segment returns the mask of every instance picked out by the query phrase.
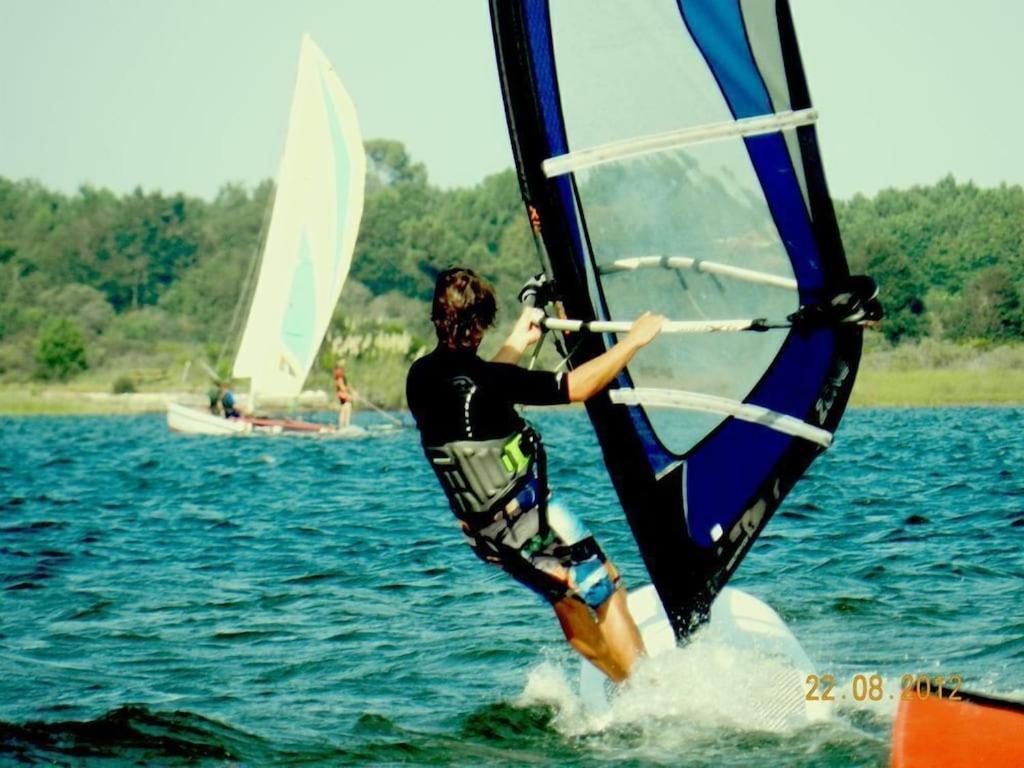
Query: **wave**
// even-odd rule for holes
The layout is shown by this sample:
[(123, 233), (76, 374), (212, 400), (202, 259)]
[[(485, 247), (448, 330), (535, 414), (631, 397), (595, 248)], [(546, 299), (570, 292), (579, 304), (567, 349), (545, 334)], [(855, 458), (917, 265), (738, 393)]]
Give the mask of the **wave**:
[(137, 703), (118, 707), (93, 720), (13, 723), (0, 722), (0, 764), (7, 759), (29, 764), (120, 765), (246, 765), (289, 764), (318, 765), (410, 763), (420, 765), (490, 765), (551, 763), (557, 754), (574, 763), (575, 748), (549, 726), (553, 713), (548, 707), (518, 707), (502, 702), (477, 708), (462, 717), (455, 734), (423, 732), (401, 727), (385, 715), (363, 714), (352, 728), (353, 741), (344, 746), (325, 739), (279, 745), (261, 736), (187, 711), (158, 711)]
[(158, 759), (176, 758), (189, 763), (204, 759), (233, 761), (254, 753), (263, 740), (258, 737), (187, 711), (158, 712), (141, 705), (126, 705), (110, 711), (93, 720), (48, 722), (32, 721), (21, 724), (0, 722), (0, 756), (6, 755), (24, 762), (63, 762), (69, 757), (80, 761), (117, 758), (127, 763), (143, 764)]

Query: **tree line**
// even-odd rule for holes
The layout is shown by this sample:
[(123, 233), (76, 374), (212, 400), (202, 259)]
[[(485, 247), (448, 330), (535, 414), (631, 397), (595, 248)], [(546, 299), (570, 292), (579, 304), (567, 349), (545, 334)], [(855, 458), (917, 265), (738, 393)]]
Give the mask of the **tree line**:
[[(251, 188), (229, 183), (211, 200), (139, 189), (123, 196), (85, 185), (72, 196), (49, 190), (35, 182), (0, 179), (0, 380), (67, 379), (87, 370), (168, 369), (199, 353), (212, 361), (230, 356), (239, 331), (239, 305), (250, 279), (269, 214), (274, 186), (269, 180)], [(875, 276), (888, 314), (881, 331), (893, 345), (924, 337), (1005, 342), (1024, 338), (1024, 190), (1018, 186), (983, 189), (946, 178), (934, 185), (835, 202), (851, 270)], [(365, 208), (350, 277), (333, 320), (336, 333), (381, 329), (405, 332), (424, 344), (430, 336), (427, 307), (436, 272), (454, 263), (471, 265), (495, 282), (502, 305), (513, 305), (519, 284), (539, 266), (513, 171), (491, 175), (473, 188), (442, 190), (430, 184), (426, 170), (397, 141), (368, 141), (369, 167)]]
[[(236, 184), (225, 185), (212, 200), (138, 189), (122, 196), (86, 185), (71, 196), (47, 189), (36, 182), (0, 179), (0, 380), (26, 380), (32, 377), (66, 379), (88, 368), (118, 370), (174, 364), (201, 351), (210, 361), (230, 357), (239, 332), (240, 312), (269, 217), (274, 186), (268, 179), (251, 190)], [(537, 259), (512, 171), (492, 175), (471, 189), (442, 190), (429, 183), (424, 165), (413, 162), (400, 142), (378, 140), (367, 143), (369, 166), (365, 207), (351, 273), (333, 322), (336, 331), (408, 330), (421, 339), (429, 330), (426, 308), (437, 272), (453, 263), (471, 263), (493, 280), (502, 296), (512, 301), (524, 275), (537, 270)]]
[(887, 313), (882, 329), (890, 343), (929, 337), (958, 341), (977, 340), (993, 342), (1020, 341), (1024, 335), (1024, 190), (1020, 185), (983, 189), (970, 183), (958, 184), (951, 175), (931, 186), (917, 186), (907, 190), (886, 190), (871, 198), (859, 196), (835, 204), (851, 270), (874, 275), (880, 286), (880, 295)]

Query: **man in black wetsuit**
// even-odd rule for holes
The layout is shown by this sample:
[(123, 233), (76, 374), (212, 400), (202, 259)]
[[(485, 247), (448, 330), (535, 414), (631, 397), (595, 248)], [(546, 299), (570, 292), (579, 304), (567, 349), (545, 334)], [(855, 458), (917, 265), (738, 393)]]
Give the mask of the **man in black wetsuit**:
[(545, 456), (540, 437), (516, 412), (514, 404), (549, 405), (583, 401), (603, 390), (638, 351), (659, 333), (665, 318), (646, 313), (637, 320), (626, 337), (607, 352), (568, 373), (530, 371), (515, 365), (526, 349), (540, 339), (540, 311), (526, 308), (492, 362), (481, 360), (476, 353), (486, 329), (492, 325), (497, 309), (492, 287), (469, 269), (445, 270), (437, 279), (431, 316), (438, 335), (438, 347), (412, 365), (407, 380), (407, 402), (421, 432), (423, 448), (438, 477), (466, 537), (478, 557), (499, 567), (549, 601), (570, 644), (616, 682), (626, 679), (644, 644), (627, 608), (618, 573), (584, 525), (571, 512), (549, 503)]

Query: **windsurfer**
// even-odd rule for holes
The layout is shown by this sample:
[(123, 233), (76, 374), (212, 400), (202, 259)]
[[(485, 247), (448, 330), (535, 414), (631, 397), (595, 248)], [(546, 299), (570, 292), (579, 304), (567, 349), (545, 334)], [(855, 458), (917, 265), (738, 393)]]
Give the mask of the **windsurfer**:
[(339, 362), (335, 364), (333, 372), (336, 396), (339, 402), (339, 415), (338, 424), (339, 428), (344, 428), (350, 425), (352, 409), (351, 399), (351, 395), (345, 375), (343, 365)]
[(638, 319), (626, 337), (605, 353), (566, 374), (522, 369), (515, 364), (526, 350), (540, 339), (540, 310), (526, 308), (491, 363), (476, 355), (484, 333), (493, 323), (497, 307), (491, 286), (469, 269), (454, 268), (439, 274), (431, 311), (439, 342), (433, 351), (413, 364), (407, 379), (407, 401), (420, 430), (423, 445), (467, 539), (477, 556), (499, 567), (550, 602), (569, 644), (616, 682), (624, 680), (643, 649), (643, 642), (626, 606), (625, 593), (617, 571), (585, 526), (570, 512), (549, 503), (544, 449), (539, 435), (515, 412), (514, 404), (551, 405), (583, 401), (601, 392), (636, 354), (659, 333), (665, 318), (647, 313)]

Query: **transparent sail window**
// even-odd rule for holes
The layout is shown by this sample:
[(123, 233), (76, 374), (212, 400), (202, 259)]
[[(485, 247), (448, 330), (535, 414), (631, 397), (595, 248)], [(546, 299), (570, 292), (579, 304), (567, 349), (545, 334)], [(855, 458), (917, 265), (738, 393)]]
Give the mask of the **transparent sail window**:
[[(734, 318), (784, 318), (799, 307), (799, 296), (791, 287), (796, 278), (742, 141), (735, 140), (618, 161), (580, 171), (575, 175), (594, 260), (607, 308), (607, 319), (629, 320), (650, 309), (674, 320), (718, 320)], [(743, 402), (771, 364), (785, 339), (785, 330), (762, 333), (717, 333), (662, 336), (628, 366), (636, 388), (683, 389)], [(683, 455), (722, 421), (719, 415), (657, 409), (646, 409), (656, 433), (669, 450)], [(665, 268), (617, 269), (622, 260), (650, 256), (704, 260), (779, 279), (773, 283), (687, 269)]]

